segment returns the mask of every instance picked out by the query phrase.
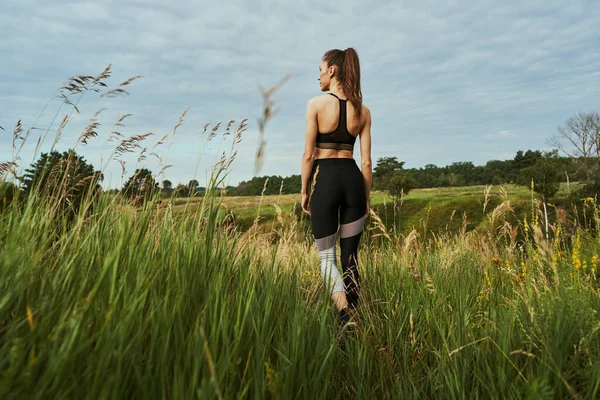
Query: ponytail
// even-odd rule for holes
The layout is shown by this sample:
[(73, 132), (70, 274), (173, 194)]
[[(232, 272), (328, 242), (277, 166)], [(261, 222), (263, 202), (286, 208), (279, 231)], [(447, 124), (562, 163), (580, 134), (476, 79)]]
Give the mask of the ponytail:
[(360, 119), (362, 112), (362, 94), (360, 84), (360, 70), (359, 59), (356, 51), (352, 47), (345, 50), (336, 49), (327, 51), (323, 58), (328, 66), (337, 66), (337, 78), (342, 86), (344, 93), (354, 107), (356, 117)]
[(344, 92), (349, 98), (349, 100), (355, 108), (357, 116), (360, 120), (362, 108), (362, 95), (360, 83), (360, 70), (359, 59), (356, 51), (352, 48), (345, 49), (344, 66), (344, 80), (342, 84)]

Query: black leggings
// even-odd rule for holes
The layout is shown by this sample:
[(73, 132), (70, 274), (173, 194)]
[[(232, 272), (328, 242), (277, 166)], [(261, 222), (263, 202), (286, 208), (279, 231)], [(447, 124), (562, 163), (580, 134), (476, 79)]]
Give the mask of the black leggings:
[[(353, 159), (342, 158), (320, 159), (314, 161), (311, 177), (313, 186), (310, 207), (313, 232), (320, 255), (323, 269), (324, 252), (332, 251), (335, 259), (335, 242), (339, 224), (340, 226), (340, 240), (343, 287), (346, 294), (349, 307), (354, 308), (358, 305), (358, 297), (360, 289), (360, 278), (357, 266), (357, 252), (366, 214), (366, 196), (363, 175)], [(333, 286), (339, 289), (341, 281)]]

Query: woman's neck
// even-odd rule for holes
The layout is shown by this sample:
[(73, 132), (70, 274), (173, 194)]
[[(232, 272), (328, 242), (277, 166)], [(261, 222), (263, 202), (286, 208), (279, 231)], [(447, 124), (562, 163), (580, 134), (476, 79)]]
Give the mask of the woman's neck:
[(347, 97), (344, 92), (341, 85), (338, 81), (332, 81), (330, 87), (329, 91), (340, 98), (341, 99), (347, 99)]

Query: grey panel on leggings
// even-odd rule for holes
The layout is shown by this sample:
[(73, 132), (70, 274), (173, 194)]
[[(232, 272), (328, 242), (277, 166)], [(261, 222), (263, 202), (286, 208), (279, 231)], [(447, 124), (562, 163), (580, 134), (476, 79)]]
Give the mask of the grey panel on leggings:
[(316, 244), (317, 248), (319, 251), (331, 248), (335, 246), (335, 244), (337, 232), (333, 234), (322, 238), (315, 239)]
[(341, 238), (346, 238), (355, 236), (362, 232), (364, 224), (366, 217), (366, 215), (359, 219), (350, 223), (342, 224), (340, 232)]

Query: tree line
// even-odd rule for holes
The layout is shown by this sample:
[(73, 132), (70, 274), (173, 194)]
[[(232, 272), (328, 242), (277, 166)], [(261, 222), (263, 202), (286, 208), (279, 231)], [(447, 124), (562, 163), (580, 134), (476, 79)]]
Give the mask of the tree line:
[[(580, 181), (585, 179), (580, 160), (558, 156), (558, 151), (543, 152), (538, 150), (517, 151), (513, 160), (492, 160), (481, 166), (476, 166), (471, 162), (456, 162), (446, 166), (437, 166), (429, 163), (423, 167), (404, 169), (405, 162), (399, 160), (395, 157), (382, 157), (377, 160), (373, 172), (373, 190), (381, 190), (388, 191), (393, 195), (407, 194), (412, 189), (462, 186), (510, 184), (530, 185), (532, 177), (538, 184), (538, 188), (547, 196), (553, 196), (558, 189), (559, 183), (568, 179), (572, 181)], [(254, 177), (250, 180), (241, 182), (238, 186), (228, 190), (227, 195), (251, 196), (264, 195), (301, 193), (301, 175), (293, 175), (288, 177), (274, 176)]]
[[(394, 196), (400, 196), (415, 188), (426, 188), (498, 184), (515, 184), (529, 186), (534, 181), (534, 190), (547, 198), (557, 194), (560, 182), (569, 181), (583, 182), (582, 196), (596, 196), (600, 191), (600, 115), (596, 113), (580, 113), (570, 117), (567, 121), (549, 141), (555, 148), (550, 151), (530, 150), (520, 151), (510, 160), (492, 160), (481, 166), (476, 166), (471, 162), (457, 162), (441, 167), (431, 163), (419, 168), (404, 169), (405, 162), (393, 157), (382, 157), (377, 160), (373, 172), (373, 189), (387, 191)], [(35, 190), (38, 196), (58, 198), (71, 213), (77, 213), (84, 197), (96, 197), (101, 191), (102, 174), (72, 149), (62, 153), (55, 151), (41, 154), (40, 158), (17, 179), (21, 183), (17, 186), (0, 180), (0, 210), (20, 192), (26, 197)], [(207, 191), (194, 179), (173, 186), (172, 182), (166, 179), (160, 185), (150, 169), (142, 168), (136, 170), (119, 189), (112, 189), (107, 192), (121, 195), (125, 199), (139, 206), (156, 195), (184, 197), (201, 196)], [(222, 194), (240, 196), (250, 196), (301, 193), (301, 175), (293, 175), (288, 177), (274, 176), (255, 177), (236, 186), (216, 189)]]

